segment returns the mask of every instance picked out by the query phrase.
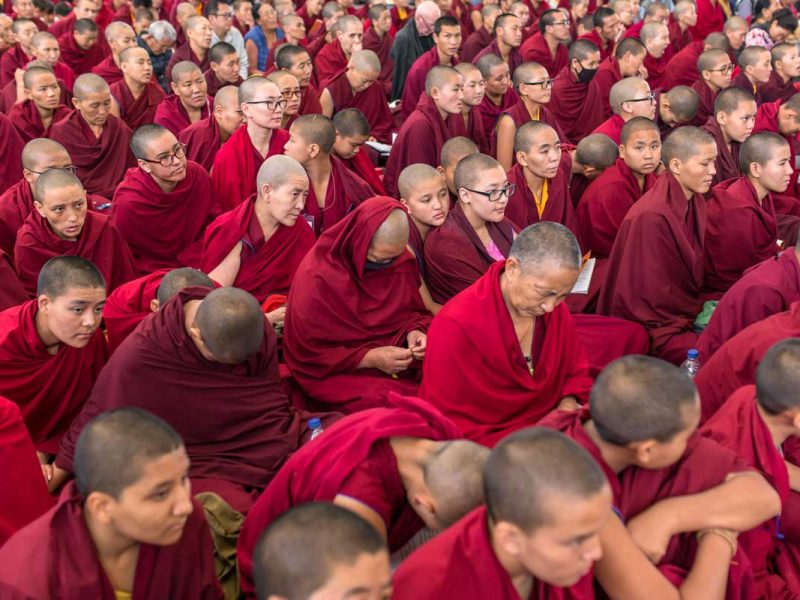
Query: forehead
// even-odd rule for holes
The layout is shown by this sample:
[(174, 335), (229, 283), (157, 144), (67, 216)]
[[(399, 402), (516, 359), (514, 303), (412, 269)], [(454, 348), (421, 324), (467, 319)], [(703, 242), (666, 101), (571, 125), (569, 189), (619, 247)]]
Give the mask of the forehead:
[(80, 99), (76, 94), (76, 98), (80, 101), (87, 102), (94, 102), (103, 101), (110, 98), (110, 91), (107, 89), (103, 89), (103, 90), (87, 93)]
[(507, 64), (503, 63), (494, 67), (490, 70), (490, 78), (498, 78), (509, 75), (509, 68)]
[(63, 201), (66, 199), (79, 199), (85, 197), (85, 191), (82, 186), (74, 185), (68, 185), (48, 190), (43, 199), (42, 205), (48, 205)]
[(454, 25), (443, 25), (440, 29), (440, 34), (451, 34), (460, 33), (460, 26)]
[(476, 179), (476, 183), (485, 185), (494, 184), (503, 184), (507, 179), (506, 175), (502, 168), (503, 167), (493, 167), (491, 168), (485, 169), (479, 172), (479, 175)]
[[(612, 503), (612, 495), (607, 483), (601, 490), (589, 497), (579, 496), (564, 492), (552, 492), (542, 497), (542, 510), (545, 510), (548, 517), (549, 524), (544, 526), (558, 531), (559, 535), (567, 537), (590, 534), (610, 515)], [(570, 511), (564, 511), (563, 506), (570, 506)]]
[(299, 87), (298, 79), (289, 73), (284, 71), (285, 72), (278, 72), (281, 74), (275, 76), (275, 84), (281, 87)]
[(460, 73), (465, 83), (470, 82), (476, 82), (481, 80), (482, 76), (480, 72), (477, 68), (471, 69), (458, 70)]
[(194, 81), (196, 79), (204, 77), (199, 69), (194, 69), (190, 71), (179, 75), (177, 83), (179, 85)]
[(40, 171), (47, 167), (64, 166), (71, 164), (71, 157), (64, 151), (56, 151), (50, 152), (44, 151), (36, 154), (33, 158), (34, 170), (38, 170)]
[(38, 73), (33, 75), (30, 79), (32, 86), (37, 86), (55, 84), (58, 82), (54, 74), (47, 72), (49, 73)]
[(655, 131), (649, 128), (645, 128), (634, 132), (629, 135), (627, 140), (626, 145), (630, 145), (642, 142), (649, 143), (659, 141), (660, 143), (660, 135), (658, 131)]
[(693, 158), (703, 159), (716, 156), (717, 152), (716, 144), (712, 143), (708, 143), (706, 144), (701, 144), (690, 149), (688, 155), (684, 160), (684, 162), (691, 163)]
[(559, 139), (557, 133), (552, 128), (546, 127), (538, 127), (527, 136), (531, 145), (531, 149), (534, 150), (539, 146), (546, 145), (551, 145), (559, 143)]
[(106, 296), (106, 292), (105, 288), (99, 287), (89, 287), (72, 285), (67, 287), (59, 296), (51, 297), (51, 300), (58, 300), (65, 303), (82, 302), (96, 302), (104, 300)]
[(545, 79), (549, 77), (549, 75), (545, 68), (537, 65), (533, 67), (528, 68), (525, 73), (525, 77), (527, 81), (536, 81), (540, 79)]
[(279, 187), (279, 189), (283, 189), (287, 188), (294, 189), (300, 188), (301, 189), (307, 189), (309, 185), (308, 179), (300, 174), (287, 174), (283, 183)]
[(296, 67), (299, 63), (309, 61), (311, 56), (306, 52), (302, 52), (296, 54), (291, 57), (291, 67)]
[(148, 140), (145, 145), (148, 151), (151, 151), (157, 153), (165, 152), (171, 150), (178, 142), (173, 133), (167, 131)]
[(142, 48), (136, 48), (128, 49), (125, 53), (125, 59), (121, 62), (131, 62), (149, 58), (147, 51)]
[(755, 101), (749, 100), (740, 100), (734, 109), (731, 114), (736, 113), (754, 113), (758, 110)]
[(446, 185), (443, 179), (440, 175), (435, 176), (431, 175), (430, 177), (423, 178), (422, 180), (415, 183), (411, 191), (411, 199), (430, 194), (436, 194)]

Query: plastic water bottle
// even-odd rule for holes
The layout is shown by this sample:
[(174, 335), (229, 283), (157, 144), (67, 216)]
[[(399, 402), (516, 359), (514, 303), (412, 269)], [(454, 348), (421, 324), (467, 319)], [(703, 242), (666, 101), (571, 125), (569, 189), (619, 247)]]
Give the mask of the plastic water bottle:
[(690, 349), (687, 353), (687, 359), (682, 363), (680, 368), (691, 378), (693, 379), (699, 370), (701, 365), (698, 359), (698, 351), (695, 349)]
[(313, 440), (323, 432), (323, 428), (320, 419), (315, 417), (316, 418), (311, 418), (308, 422), (308, 427), (311, 431), (310, 439)]

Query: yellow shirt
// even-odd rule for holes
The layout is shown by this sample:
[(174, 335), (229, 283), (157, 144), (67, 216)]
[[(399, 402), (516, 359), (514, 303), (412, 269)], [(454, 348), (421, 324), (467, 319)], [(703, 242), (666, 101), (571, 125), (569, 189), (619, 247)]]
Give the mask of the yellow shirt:
[(541, 198), (537, 198), (536, 194), (532, 192), (537, 210), (539, 218), (541, 219), (543, 213), (547, 203), (548, 199), (548, 180), (545, 179), (543, 182)]
[(116, 590), (114, 590), (115, 598), (117, 600), (132, 600), (132, 593)]

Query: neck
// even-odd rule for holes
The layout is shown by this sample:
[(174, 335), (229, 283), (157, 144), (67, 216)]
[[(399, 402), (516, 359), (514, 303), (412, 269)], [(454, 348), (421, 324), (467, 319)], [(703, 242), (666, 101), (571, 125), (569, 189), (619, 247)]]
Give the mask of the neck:
[(139, 547), (139, 543), (119, 535), (112, 531), (108, 527), (97, 522), (89, 512), (84, 509), (83, 514), (85, 523), (96, 548), (102, 563), (105, 560), (114, 561), (119, 559), (132, 551), (138, 551)]
[(118, 67), (120, 66), (120, 63), (119, 54), (112, 53), (112, 60), (114, 64)]
[(603, 460), (614, 473), (620, 473), (633, 463), (626, 458), (627, 452), (624, 448), (613, 444), (610, 444), (602, 439), (598, 433), (593, 421), (590, 420), (583, 424), (583, 429), (600, 451)]
[(785, 84), (790, 83), (788, 82), (792, 79), (790, 77), (783, 72), (782, 69), (778, 68), (773, 70), (774, 71), (781, 81)]
[(552, 36), (545, 34), (543, 37), (549, 49), (551, 54), (555, 54), (557, 48), (560, 42)]
[(398, 470), (404, 488), (409, 497), (425, 489), (424, 476), (425, 465), (430, 461), (437, 447), (437, 443), (431, 440), (407, 437), (391, 437), (390, 444), (396, 458)]
[(163, 192), (168, 193), (172, 192), (177, 186), (178, 182), (173, 182), (162, 179), (152, 174), (150, 175), (154, 181)]
[(198, 46), (190, 40), (189, 42), (190, 48), (194, 55), (200, 59), (204, 59), (206, 53), (206, 49)]
[(308, 174), (311, 181), (318, 184), (323, 184), (328, 181), (331, 173), (332, 167), (330, 155), (324, 154), (320, 154), (307, 162), (304, 166)]
[(419, 232), (422, 239), (425, 240), (432, 227), (431, 225), (419, 221), (412, 213), (411, 218), (412, 224), (416, 227)]
[(442, 120), (446, 121), (450, 114), (451, 113), (449, 113), (443, 109), (442, 109), (440, 105), (436, 104), (437, 109)]
[(90, 129), (95, 136), (99, 138), (102, 134), (103, 130), (103, 126), (91, 125), (81, 114), (81, 116), (86, 124)]
[(542, 104), (536, 102), (525, 96), (521, 96), (521, 98), (528, 111), (531, 115), (535, 115), (540, 108)]
[(502, 104), (503, 94), (498, 94), (492, 93), (487, 90), (485, 93), (485, 96), (488, 97), (491, 102), (498, 106)]
[(30, 57), (34, 56), (33, 55), (29, 47), (27, 47), (20, 45), (20, 48), (26, 56)]
[(707, 80), (703, 80), (706, 86), (707, 85), (716, 95), (720, 90), (720, 88), (719, 88), (711, 82)]
[(517, 557), (506, 552), (495, 536), (494, 528), (490, 518), (488, 524), (490, 535), (490, 540), (494, 554), (504, 570), (508, 575), (521, 598), (529, 598), (533, 589), (534, 580)]
[(497, 43), (498, 49), (500, 50), (501, 56), (505, 62), (508, 62), (508, 58), (512, 49), (512, 47), (504, 42), (498, 38)]
[(539, 176), (535, 174), (527, 168), (523, 168), (523, 173), (528, 187), (532, 193), (536, 196), (540, 196), (544, 184), (545, 178)]
[(382, 39), (384, 34), (384, 32), (382, 32), (377, 28), (376, 28), (373, 24), (372, 29), (376, 36), (377, 35), (379, 39)]
[(47, 325), (45, 319), (40, 310), (37, 310), (35, 318), (35, 323), (37, 334), (40, 339), (47, 348), (56, 347), (61, 343), (59, 339), (55, 337), (55, 336)]
[(277, 230), (280, 224), (270, 213), (265, 199), (259, 194), (256, 200), (254, 210), (263, 232), (265, 240), (270, 238)]
[(55, 111), (55, 109), (44, 108), (37, 104), (35, 104), (40, 117), (44, 120), (51, 118)]
[(779, 415), (772, 415), (768, 413), (757, 403), (756, 408), (761, 418), (769, 430), (773, 441), (776, 447), (780, 447), (788, 438), (796, 433), (796, 429), (790, 424), (783, 423), (784, 419)]
[(247, 132), (254, 146), (260, 151), (263, 149), (268, 147), (274, 130), (267, 128), (263, 128), (257, 125), (252, 121), (248, 121), (247, 126)]
[(748, 176), (748, 179), (755, 189), (758, 202), (761, 204), (763, 200), (770, 192), (767, 188), (764, 187), (758, 179)]
[(184, 316), (184, 328), (189, 336), (196, 345), (190, 331), (194, 323), (196, 314), (202, 300), (189, 300), (183, 304)]
[(441, 65), (450, 65), (452, 61), (452, 57), (445, 55), (437, 46), (437, 53), (440, 66)]
[(135, 98), (138, 98), (144, 90), (146, 86), (146, 83), (142, 83), (138, 81), (132, 79), (127, 76), (124, 77), (127, 86)]
[(645, 175), (638, 172), (634, 170), (628, 166), (631, 172), (634, 176), (635, 177), (639, 187), (640, 191), (642, 191), (643, 190), (646, 177)]

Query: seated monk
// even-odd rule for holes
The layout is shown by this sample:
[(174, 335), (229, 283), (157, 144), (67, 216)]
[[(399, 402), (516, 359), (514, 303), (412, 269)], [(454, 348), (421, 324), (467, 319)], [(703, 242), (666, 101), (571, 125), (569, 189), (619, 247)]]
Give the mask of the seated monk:
[(644, 23), (638, 37), (648, 52), (642, 65), (647, 72), (647, 81), (652, 89), (662, 89), (665, 69), (669, 59), (672, 55), (670, 49), (669, 30), (666, 24), (657, 21)]
[[(714, 140), (708, 133), (693, 127), (682, 127), (672, 133), (662, 145), (662, 161), (667, 168), (654, 186), (631, 207), (621, 224), (609, 258), (607, 278), (600, 293), (597, 313), (624, 318), (642, 324), (651, 336), (651, 350), (655, 355), (677, 364), (685, 359), (687, 350), (695, 347), (698, 335), (692, 326), (703, 305), (701, 290), (704, 272), (705, 200), (701, 195), (708, 191), (715, 171), (714, 164), (717, 152)], [(665, 289), (672, 290), (668, 296), (663, 293)], [(643, 272), (642, 265), (649, 265)]]
[(168, 79), (172, 79), (172, 71), (180, 62), (189, 61), (195, 64), (203, 74), (208, 68), (210, 63), (209, 50), (212, 44), (213, 30), (209, 21), (205, 17), (195, 14), (187, 18), (182, 25), (182, 29), (186, 37), (186, 43), (179, 46), (174, 50), (165, 70), (165, 75)]
[[(619, 156), (619, 146), (604, 134), (592, 134), (580, 140), (573, 150), (568, 152), (571, 159), (570, 178), (570, 193), (573, 206), (577, 207), (590, 182), (597, 178), (602, 172), (613, 165)], [(567, 160), (565, 156), (561, 160)]]
[(666, 92), (662, 91), (657, 97), (658, 108), (655, 120), (661, 132), (662, 140), (678, 126), (688, 125), (695, 121), (699, 102), (699, 97), (696, 91), (686, 86), (677, 86)]
[(274, 71), (265, 76), (267, 80), (277, 85), (286, 103), (281, 121), (281, 129), (288, 129), (291, 124), (298, 116), (301, 103), (301, 98), (302, 92), (298, 81), (296, 77), (287, 71)]
[(246, 513), (289, 455), (295, 452), (308, 431), (304, 422), (309, 415), (293, 408), (282, 391), (278, 370), (275, 336), (257, 301), (244, 291), (233, 288), (210, 289), (195, 287), (185, 289), (140, 324), (116, 350), (98, 378), (92, 393), (59, 447), (52, 481), (58, 484), (74, 471), (77, 456), (76, 441), (81, 431), (93, 417), (111, 409), (135, 406), (163, 418), (184, 433), (192, 463), (189, 472), (195, 492), (208, 491), (216, 493), (237, 512)]
[(108, 350), (100, 326), (102, 309), (106, 296), (106, 284), (100, 271), (86, 259), (73, 256), (61, 256), (48, 261), (39, 274), (37, 298), (3, 311), (0, 318), (0, 394), (18, 405), (35, 448), (42, 452), (41, 462), (50, 462), (45, 454), (55, 454), (62, 438), (79, 412), (108, 356)]
[[(271, 45), (269, 39), (267, 40), (269, 49), (266, 59), (264, 74), (267, 75), (270, 70), (274, 68), (276, 52), (285, 44), (299, 45), (303, 47), (307, 46), (307, 30), (304, 19), (300, 14), (292, 13), (284, 14), (278, 20), (279, 28), (283, 33), (283, 40), (276, 39), (276, 43)], [(248, 70), (252, 72), (253, 68)]]
[(261, 535), (281, 514), (297, 505), (313, 501), (327, 501), (350, 510), (366, 520), (386, 540), (391, 551), (398, 551), (423, 527), (439, 530), (445, 529), (483, 502), (482, 469), (489, 451), (461, 438), (457, 428), (432, 407), (420, 399), (403, 397), (392, 394), (386, 407), (370, 409), (345, 417), (290, 458), (253, 507), (244, 523), (237, 547), (243, 591), (252, 591), (252, 563), (254, 546)]
[(553, 84), (551, 97), (559, 100), (548, 107), (557, 120), (565, 135), (565, 142), (576, 143), (590, 131), (581, 125), (579, 121), (588, 92), (588, 88), (600, 64), (600, 53), (597, 47), (591, 41), (578, 39), (569, 46), (568, 58), (569, 62), (556, 76)]
[(390, 55), (394, 39), (391, 16), (391, 10), (389, 6), (381, 1), (369, 7), (368, 15), (370, 26), (364, 31), (363, 44), (363, 49), (375, 52), (379, 59), (381, 67), (378, 79), (379, 84), (383, 90), (386, 98), (391, 94), (392, 82), (392, 74), (394, 67), (394, 62)]
[[(764, 103), (757, 110), (753, 133), (764, 131), (770, 131), (784, 137), (789, 144), (791, 153), (791, 164), (795, 166), (787, 193), (791, 197), (800, 199), (800, 184), (798, 184), (798, 178), (800, 171), (796, 166), (796, 137), (800, 131), (800, 94), (796, 94), (786, 101), (781, 100), (771, 103)], [(779, 215), (784, 212), (797, 213), (797, 209), (790, 200), (789, 206), (783, 206), (784, 202), (776, 202), (776, 211)]]
[(28, 65), (23, 76), (23, 84), (26, 97), (25, 101), (16, 103), (9, 111), (8, 116), (23, 141), (27, 142), (35, 138), (49, 136), (51, 127), (65, 118), (70, 114), (70, 109), (60, 103), (61, 91), (57, 80), (50, 67), (32, 65)]
[(210, 172), (217, 153), (222, 146), (244, 122), (243, 116), (238, 98), (238, 89), (233, 86), (225, 86), (218, 91), (214, 98), (213, 109), (209, 116), (189, 126), (178, 135), (178, 140), (185, 145), (188, 159), (201, 165), (205, 170)]
[(308, 176), (301, 165), (288, 156), (276, 155), (267, 159), (259, 169), (257, 180), (258, 192), (235, 209), (224, 214), (210, 225), (204, 239), (201, 267), (213, 280), (224, 286), (234, 286), (249, 292), (263, 305), (273, 296), (283, 296), (279, 307), (265, 314), (274, 327), (282, 330), (285, 313), (285, 300), (298, 266), (315, 242), (313, 231), (302, 217), (306, 194), (309, 188)]
[(569, 64), (568, 47), (570, 41), (570, 21), (560, 9), (551, 9), (545, 11), (539, 19), (537, 32), (523, 42), (520, 51), (524, 61), (537, 63), (546, 69), (549, 78), (555, 78)]
[(218, 42), (209, 50), (209, 67), (203, 74), (207, 84), (207, 93), (210, 97), (214, 98), (219, 89), (226, 86), (233, 86), (237, 87), (241, 84), (243, 80), (239, 73), (240, 67), (240, 61), (239, 56), (235, 48), (226, 42)]
[(167, 128), (176, 136), (189, 126), (209, 116), (211, 102), (207, 94), (207, 84), (199, 67), (190, 61), (183, 61), (173, 66), (170, 86), (174, 94), (164, 98), (158, 106), (155, 113), (154, 122)]
[(720, 91), (714, 102), (714, 115), (709, 117), (702, 128), (714, 137), (718, 152), (715, 164), (716, 171), (712, 183), (712, 187), (729, 179), (741, 177), (742, 173), (739, 166), (739, 156), (741, 144), (752, 134), (757, 108), (751, 92), (738, 87), (731, 87)]
[(120, 118), (133, 130), (144, 124), (153, 123), (158, 106), (166, 96), (161, 87), (153, 81), (153, 66), (148, 52), (143, 48), (137, 46), (121, 51), (119, 58), (119, 64), (123, 77), (109, 87), (113, 99), (111, 114)]
[(295, 507), (276, 519), (254, 547), (252, 559), (252, 578), (255, 582), (255, 597), (259, 600), (272, 600), (276, 598), (349, 597), (389, 598), (392, 588), (390, 559), (386, 542), (368, 522), (351, 511), (327, 502), (317, 502)]
[(482, 4), (479, 11), (474, 11), (475, 16), (473, 17), (475, 30), (470, 34), (466, 38), (463, 42), (459, 54), (459, 59), (463, 62), (473, 62), (478, 53), (491, 44), (493, 40), (494, 22), (497, 18), (506, 11), (497, 4)]
[(333, 37), (332, 41), (324, 45), (314, 58), (314, 70), (317, 81), (321, 81), (331, 74), (336, 73), (346, 68), (349, 60), (355, 52), (362, 50), (364, 28), (360, 18), (354, 15), (340, 16), (329, 30)]
[(695, 119), (695, 124), (702, 125), (711, 117), (715, 115), (714, 108), (715, 100), (719, 92), (731, 86), (731, 77), (734, 66), (727, 52), (719, 49), (709, 49), (700, 54), (697, 60), (697, 70), (701, 77), (690, 86), (698, 93), (699, 101)]
[(549, 125), (555, 132), (559, 140), (566, 140), (558, 122), (547, 107), (551, 99), (552, 81), (546, 69), (537, 63), (527, 62), (519, 66), (514, 72), (512, 80), (519, 99), (513, 107), (500, 115), (494, 134), (497, 159), (506, 171), (510, 171), (516, 162), (514, 146), (515, 133), (525, 124), (531, 121), (537, 121)]
[(417, 389), (420, 361), (425, 357), (426, 331), (431, 319), (419, 293), (419, 270), (413, 257), (407, 249), (409, 225), (407, 216), (399, 203), (386, 197), (376, 197), (362, 203), (336, 225), (323, 233), (297, 270), (288, 301), (284, 342), (284, 356), (293, 376), (309, 397), (312, 405), (335, 407), (341, 412), (351, 412), (384, 404), (390, 391), (413, 394)]
[(333, 74), (321, 83), (320, 103), (322, 107), (322, 113), (331, 119), (335, 113), (348, 108), (355, 108), (360, 110), (370, 123), (371, 137), (382, 143), (391, 144), (392, 139), (393, 119), (382, 87), (377, 80), (380, 73), (380, 62), (377, 55), (370, 50), (361, 50), (352, 54), (344, 70)]
[(485, 82), (479, 69), (471, 63), (463, 62), (454, 67), (461, 74), (463, 83), (462, 88), (463, 96), (461, 114), (461, 120), (454, 116), (447, 121), (451, 134), (467, 137), (475, 142), (481, 151), (488, 154), (494, 154), (492, 147), (492, 139), (486, 138), (486, 129), (483, 125), (482, 116), (479, 107), (485, 95)]
[(34, 208), (18, 231), (14, 252), (16, 270), (26, 290), (33, 296), (36, 290), (40, 270), (49, 259), (61, 255), (80, 256), (94, 263), (103, 274), (109, 292), (135, 277), (135, 267), (133, 258), (122, 236), (106, 215), (88, 211), (86, 191), (78, 178), (69, 169), (51, 169), (40, 175), (34, 186)]
[(623, 25), (620, 21), (619, 17), (613, 9), (607, 6), (601, 6), (594, 10), (588, 23), (589, 27), (583, 27), (588, 30), (586, 34), (581, 35), (579, 39), (586, 39), (592, 41), (600, 49), (602, 61), (609, 57), (614, 49), (618, 46), (617, 42)]
[(369, 185), (375, 195), (386, 195), (382, 180), (377, 172), (376, 167), (366, 151), (362, 152), (362, 148), (370, 136), (370, 126), (365, 116), (358, 109), (350, 108), (338, 112), (332, 120), (336, 133), (336, 137), (333, 147), (333, 154), (343, 164)]
[(300, 46), (286, 44), (276, 53), (275, 65), (278, 70), (287, 71), (296, 77), (300, 85), (301, 91), (301, 101), (298, 113), (299, 115), (323, 113), (319, 98), (319, 92), (311, 82), (313, 73), (313, 64), (308, 52)]
[(507, 64), (498, 56), (494, 54), (487, 54), (476, 61), (476, 66), (479, 70), (485, 82), (484, 96), (477, 109), (481, 116), (481, 121), (483, 125), (483, 139), (491, 140), (501, 114), (513, 108), (517, 103), (519, 99), (511, 84), (511, 74)]
[(137, 47), (136, 33), (130, 25), (119, 21), (114, 21), (108, 25), (105, 29), (104, 35), (107, 43), (107, 47), (111, 52), (103, 61), (93, 67), (91, 72), (103, 78), (109, 86), (118, 82), (123, 79), (123, 74), (120, 63), (120, 53), (126, 49)]
[(60, 596), (66, 598), (95, 597), (154, 597), (164, 593), (170, 597), (220, 599), (224, 598), (214, 568), (212, 543), (202, 507), (191, 499), (192, 491), (187, 476), (189, 460), (181, 438), (169, 425), (144, 411), (125, 409), (103, 414), (88, 424), (79, 440), (75, 460), (76, 479), (63, 490), (55, 507), (15, 535), (1, 548), (0, 586), (21, 597), (48, 598), (53, 590), (61, 590)]
[(447, 123), (451, 115), (461, 116), (463, 92), (461, 75), (452, 67), (442, 65), (431, 68), (426, 78), (425, 95), (420, 98), (419, 103), (403, 124), (399, 131), (388, 160), (384, 175), (384, 186), (389, 194), (396, 194), (398, 174), (409, 164), (422, 163), (437, 167), (442, 146), (452, 136)]
[(800, 55), (794, 44), (784, 42), (775, 45), (771, 50), (771, 58), (772, 70), (768, 82), (762, 85), (760, 90), (764, 102), (773, 102), (779, 100), (787, 100), (796, 93), (793, 82), (796, 77), (800, 77)]
[[(705, 289), (716, 292), (724, 292), (740, 279), (747, 269), (777, 254), (780, 250), (779, 241), (787, 232), (779, 231), (772, 195), (783, 193), (788, 186), (793, 170), (789, 145), (783, 137), (771, 132), (762, 132), (749, 136), (742, 145), (739, 155), (739, 162), (744, 176), (726, 181), (713, 188), (707, 206), (707, 217), (704, 249), (705, 257)], [(797, 221), (793, 232), (787, 234), (797, 241)]]
[(34, 58), (31, 48), (31, 44), (32, 38), (39, 32), (38, 28), (33, 20), (24, 18), (17, 18), (12, 24), (11, 30), (12, 38), (16, 43), (10, 48), (4, 52), (0, 58), (0, 86), (4, 86), (14, 80), (16, 69), (22, 69)]
[(524, 62), (519, 49), (523, 40), (523, 28), (519, 18), (512, 12), (506, 12), (496, 18), (493, 25), (494, 40), (476, 55), (473, 61), (477, 62), (487, 54), (494, 54), (502, 59), (508, 66), (511, 74)]
[(800, 243), (775, 257), (771, 257), (746, 271), (742, 277), (722, 296), (708, 324), (699, 337), (697, 348), (702, 362), (707, 362), (724, 343), (743, 329), (774, 314), (788, 310), (791, 304), (800, 300)]
[(759, 46), (750, 46), (743, 49), (736, 58), (740, 70), (738, 76), (731, 81), (731, 87), (737, 87), (749, 91), (754, 97), (758, 106), (764, 102), (760, 87), (768, 82), (772, 71), (771, 60), (771, 53), (767, 48)]
[(111, 222), (118, 230), (132, 252), (137, 270), (140, 274), (146, 274), (158, 269), (200, 265), (201, 241), (207, 225), (220, 214), (219, 206), (212, 194), (211, 178), (202, 167), (186, 158), (186, 149), (167, 128), (150, 123), (137, 129), (131, 140), (131, 148), (137, 159), (138, 166), (128, 170), (117, 189), (112, 203)]
[(76, 109), (64, 119), (51, 127), (49, 137), (65, 147), (77, 169), (77, 174), (88, 192), (110, 198), (128, 169), (135, 164), (133, 156), (128, 148), (132, 133), (129, 127), (120, 119), (110, 113), (111, 97), (108, 85), (102, 78), (93, 74), (85, 74), (78, 77), (75, 82), (73, 103)]
[(458, 194), (454, 179), (456, 167), (461, 160), (467, 156), (479, 153), (479, 149), (473, 140), (462, 136), (458, 136), (449, 139), (442, 147), (438, 164), (437, 169), (444, 177), (450, 196), (450, 208), (454, 207), (458, 199)]
[[(602, 471), (587, 452), (560, 433), (543, 428), (529, 428), (509, 436), (494, 449), (484, 469), (486, 506), (478, 508), (413, 553), (395, 572), (393, 597), (397, 600), (431, 600), (442, 598), (516, 600), (522, 598), (593, 598), (593, 564), (604, 555), (598, 533), (611, 517), (611, 489)], [(572, 540), (566, 548), (563, 540)]]
[(595, 129), (593, 133), (605, 134), (617, 144), (621, 144), (621, 131), (624, 124), (635, 117), (644, 117), (651, 120), (655, 120), (656, 106), (655, 96), (651, 91), (650, 87), (646, 81), (639, 77), (631, 77), (620, 80), (611, 87), (609, 102), (614, 114)]
[(345, 217), (357, 205), (374, 195), (369, 185), (331, 156), (336, 134), (331, 120), (323, 115), (304, 115), (297, 119), (291, 126), (289, 133), (290, 137), (284, 148), (285, 154), (301, 164), (308, 175), (309, 184), (304, 201), (303, 217), (316, 236), (333, 226)]
[(67, 92), (71, 93), (76, 76), (73, 70), (65, 63), (61, 59), (61, 51), (56, 37), (50, 33), (42, 31), (34, 35), (31, 41), (30, 49), (35, 59), (45, 63), (52, 68), (56, 76), (62, 83)]
[(281, 154), (289, 137), (289, 133), (280, 128), (282, 115), (286, 103), (277, 85), (262, 77), (255, 76), (249, 78), (239, 86), (238, 97), (245, 124), (237, 129), (217, 153), (211, 172), (214, 192), (219, 201), (223, 211), (233, 210), (256, 192), (256, 178), (257, 172), (264, 160), (275, 154)]
[[(20, 157), (25, 143), (9, 118), (4, 115), (0, 115), (0, 135), (3, 139), (4, 151), (9, 158), (0, 164), (0, 190), (7, 191), (21, 176), (23, 167), (20, 160), (15, 157)], [(2, 241), (0, 241), (0, 248), (2, 248)]]
[[(74, 20), (69, 31), (57, 36), (64, 62), (71, 68), (76, 75), (87, 73), (104, 59), (105, 53), (102, 44), (98, 41), (99, 31), (98, 25), (92, 20), (87, 17)], [(82, 0), (89, 5), (94, 5), (90, 0)]]
[(163, 269), (131, 281), (117, 288), (108, 298), (103, 308), (103, 320), (106, 330), (109, 349), (112, 354), (147, 316), (156, 311), (185, 288), (199, 286), (211, 288), (218, 287), (205, 273), (195, 269), (183, 267), (171, 270)]

